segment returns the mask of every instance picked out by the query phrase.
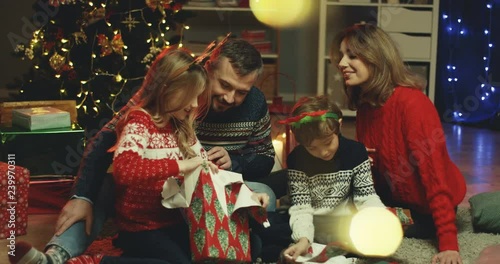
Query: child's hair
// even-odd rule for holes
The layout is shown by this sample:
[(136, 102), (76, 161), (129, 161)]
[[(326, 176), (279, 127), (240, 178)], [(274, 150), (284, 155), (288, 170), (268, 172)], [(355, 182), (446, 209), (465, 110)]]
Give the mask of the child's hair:
[[(143, 91), (141, 99), (137, 106), (130, 109), (117, 127), (118, 138), (130, 112), (142, 108), (148, 112), (157, 126), (162, 127), (172, 122), (176, 131), (177, 138), (179, 147), (184, 157), (189, 158), (194, 157), (196, 153), (189, 147), (195, 138), (194, 122), (197, 116), (205, 114), (208, 109), (210, 101), (210, 92), (207, 88), (208, 80), (207, 74), (202, 65), (196, 63), (193, 57), (185, 50), (174, 48), (170, 48), (162, 51), (153, 63), (147, 73), (141, 88)], [(198, 97), (198, 108), (193, 110), (185, 120), (178, 120), (172, 114), (177, 111), (185, 108), (198, 93), (203, 88), (203, 94)]]
[(420, 76), (410, 71), (402, 59), (398, 49), (395, 43), (389, 35), (381, 29), (374, 25), (367, 23), (365, 24), (356, 24), (347, 28), (338, 34), (334, 39), (331, 46), (330, 55), (332, 62), (338, 65), (341, 59), (340, 54), (340, 44), (345, 40), (350, 52), (364, 62), (369, 70), (370, 78), (363, 89), (360, 87), (348, 87), (344, 84), (344, 90), (348, 98), (348, 105), (349, 109), (355, 110), (362, 104), (367, 103), (375, 107), (383, 105), (392, 93), (395, 86), (403, 86), (421, 90), (424, 90), (427, 84), (425, 80)]
[(330, 100), (325, 96), (317, 96), (315, 97), (302, 97), (294, 106), (292, 110), (292, 116), (295, 117), (303, 114), (326, 110), (326, 112), (335, 114), (337, 118), (326, 118), (323, 120), (317, 121), (303, 122), (298, 126), (291, 125), (291, 129), (298, 143), (308, 147), (315, 139), (321, 139), (332, 135), (333, 134), (340, 135), (340, 121), (342, 118), (342, 112), (335, 103)]

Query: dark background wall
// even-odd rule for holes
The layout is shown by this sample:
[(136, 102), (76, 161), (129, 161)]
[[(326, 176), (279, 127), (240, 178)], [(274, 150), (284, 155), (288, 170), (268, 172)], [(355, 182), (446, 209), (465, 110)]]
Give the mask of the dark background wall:
[(8, 83), (13, 81), (15, 77), (21, 77), (22, 73), (26, 73), (29, 69), (31, 65), (29, 61), (24, 61), (11, 55), (15, 47), (11, 43), (8, 37), (18, 36), (22, 38), (29, 39), (33, 31), (29, 28), (26, 27), (23, 21), (29, 21), (30, 17), (33, 13), (32, 6), (35, 1), (29, 0), (2, 0), (0, 3), (0, 10), (2, 10), (2, 14), (0, 18), (0, 43), (0, 100), (4, 100), (8, 97), (8, 93), (6, 87)]
[[(438, 51), (438, 63), (435, 104), (439, 111), (444, 121), (456, 121), (468, 123), (476, 123), (489, 120), (499, 109), (500, 93), (500, 1), (470, 0), (441, 0), (440, 5), (440, 17)], [(488, 42), (484, 30), (489, 28), (491, 22), (491, 42), (494, 46), (491, 50), (491, 62), (489, 66), (489, 77), (485, 76), (483, 56), (488, 54)], [(496, 88), (496, 92), (491, 92), (491, 88), (488, 96), (483, 101), (484, 90), (488, 88), (489, 84)], [(491, 20), (486, 4), (493, 3)], [(451, 83), (447, 80), (449, 76), (458, 78), (457, 82)], [(454, 65), (458, 68), (454, 71), (448, 70), (446, 65)], [(459, 34), (460, 27), (464, 30), (464, 35)], [(463, 116), (453, 116), (453, 112), (459, 113)], [(449, 15), (447, 19), (442, 18), (443, 14)], [(458, 18), (462, 18), (462, 23), (458, 23)], [(485, 84), (485, 88), (481, 89), (481, 84)], [(452, 28), (451, 32), (448, 27)]]

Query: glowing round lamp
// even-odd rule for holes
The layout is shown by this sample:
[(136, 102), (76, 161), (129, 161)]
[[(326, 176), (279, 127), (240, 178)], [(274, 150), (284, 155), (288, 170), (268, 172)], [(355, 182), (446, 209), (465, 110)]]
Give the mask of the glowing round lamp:
[(309, 16), (311, 12), (311, 5), (312, 1), (308, 0), (250, 0), (249, 4), (252, 11), (255, 16), (259, 21), (272, 27), (278, 28), (293, 27), (303, 23)]
[(397, 216), (385, 208), (372, 207), (363, 209), (356, 213), (351, 220), (349, 231), (349, 236), (355, 251), (365, 256), (384, 257), (392, 255), (398, 248), (401, 242), (402, 242), (403, 234), (401, 223)]

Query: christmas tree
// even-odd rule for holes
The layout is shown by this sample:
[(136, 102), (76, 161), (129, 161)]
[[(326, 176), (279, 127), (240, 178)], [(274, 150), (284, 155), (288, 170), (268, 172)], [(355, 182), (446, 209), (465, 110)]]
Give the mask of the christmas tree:
[(37, 0), (33, 7), (35, 13), (32, 20), (33, 30), (32, 39), (27, 42), (14, 37), (9, 40), (16, 43), (16, 56), (33, 61), (33, 68), (10, 89), (19, 89), (16, 101), (45, 100), (76, 100), (79, 122), (82, 127), (92, 129), (100, 127), (121, 108), (141, 85), (148, 66), (162, 49), (170, 45), (182, 43), (183, 30), (188, 29), (184, 22), (195, 14), (181, 9), (186, 0)]

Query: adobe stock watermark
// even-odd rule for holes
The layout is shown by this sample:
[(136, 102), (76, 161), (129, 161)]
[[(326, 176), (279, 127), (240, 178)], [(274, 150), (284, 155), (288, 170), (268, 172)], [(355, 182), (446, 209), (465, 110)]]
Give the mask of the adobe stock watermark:
[(16, 160), (15, 154), (8, 154), (7, 161), (8, 166), (7, 177), (7, 199), (6, 206), (7, 216), (6, 218), (7, 222), (3, 224), (7, 227), (8, 233), (7, 239), (8, 243), (7, 244), (8, 250), (7, 254), (11, 256), (15, 256), (16, 246), (16, 217), (17, 219), (16, 209), (17, 201), (16, 174), (15, 170)]
[(32, 22), (28, 17), (24, 16), (20, 19), (22, 23), (21, 32), (21, 36), (13, 32), (9, 32), (7, 35), (13, 51), (18, 45), (22, 44), (26, 44), (30, 41), (33, 36), (33, 33), (49, 22), (50, 18), (55, 16), (59, 12), (59, 7), (50, 6), (49, 1), (45, 1), (39, 0), (36, 4), (43, 10), (37, 11), (32, 17)]

